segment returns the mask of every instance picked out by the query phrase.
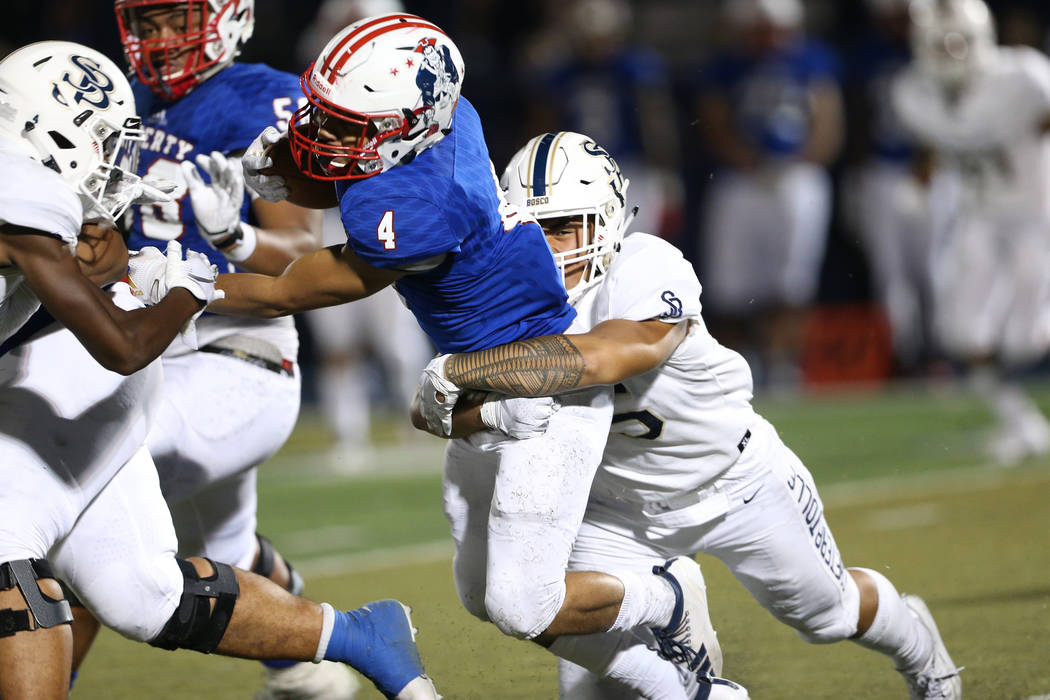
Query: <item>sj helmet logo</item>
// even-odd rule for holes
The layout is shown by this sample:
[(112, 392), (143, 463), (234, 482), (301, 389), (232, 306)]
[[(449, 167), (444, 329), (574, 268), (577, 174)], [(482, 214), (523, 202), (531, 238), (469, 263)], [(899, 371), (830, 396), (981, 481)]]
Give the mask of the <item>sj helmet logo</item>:
[[(110, 94), (114, 89), (113, 80), (105, 73), (97, 62), (87, 56), (74, 55), (69, 58), (71, 62), (80, 72), (70, 71), (63, 75), (61, 82), (73, 89), (72, 99), (75, 104), (85, 103), (99, 109), (107, 109), (110, 103)], [(55, 83), (52, 92), (53, 97), (62, 104), (68, 107), (72, 106), (63, 96), (59, 83)]]

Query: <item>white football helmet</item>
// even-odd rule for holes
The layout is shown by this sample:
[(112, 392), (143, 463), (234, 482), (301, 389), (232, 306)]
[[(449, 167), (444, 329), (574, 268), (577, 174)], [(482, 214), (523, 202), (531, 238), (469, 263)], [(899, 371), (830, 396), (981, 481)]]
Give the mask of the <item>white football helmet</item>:
[[(252, 35), (254, 27), (254, 0), (114, 0), (119, 31), (128, 63), (138, 79), (160, 97), (167, 100), (179, 99), (213, 75), (232, 63), (243, 45)], [(150, 14), (173, 9), (180, 12), (177, 30), (163, 31), (146, 19)]]
[[(362, 19), (333, 36), (300, 81), (309, 103), (295, 113), (289, 133), (292, 154), (303, 173), (318, 180), (345, 180), (371, 177), (410, 160), (442, 139), (450, 128), (464, 74), (464, 65), (458, 49), (445, 33), (435, 25), (412, 14), (397, 13)], [(332, 133), (342, 141), (332, 140)]]
[[(556, 262), (564, 277), (565, 269), (581, 261), (589, 262), (578, 284), (568, 290), (570, 300), (574, 301), (588, 288), (603, 281), (603, 275), (618, 252), (629, 221), (625, 198), (629, 183), (610, 154), (589, 137), (575, 132), (544, 133), (533, 138), (513, 156), (500, 181), (509, 202), (523, 207), (542, 224), (547, 219), (581, 216), (583, 221), (584, 241), (579, 248), (555, 255)], [(593, 236), (588, 237), (593, 227)]]
[(16, 50), (0, 61), (0, 131), (23, 149), (28, 156), (60, 173), (79, 195), (83, 204), (85, 222), (103, 220), (114, 222), (130, 204), (132, 185), (139, 181), (136, 172), (139, 146), (144, 137), (140, 119), (136, 115), (132, 91), (123, 73), (112, 61), (96, 50), (72, 42), (46, 41), (31, 44)]
[(955, 87), (965, 82), (968, 77), (985, 69), (994, 59), (997, 48), (994, 23), (990, 10), (982, 0), (913, 0), (910, 7), (912, 21), (911, 44), (919, 68), (943, 84)]

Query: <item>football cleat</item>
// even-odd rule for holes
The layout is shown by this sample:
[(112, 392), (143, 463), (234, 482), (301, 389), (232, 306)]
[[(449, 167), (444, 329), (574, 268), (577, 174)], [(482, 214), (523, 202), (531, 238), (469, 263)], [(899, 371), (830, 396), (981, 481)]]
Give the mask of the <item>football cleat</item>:
[(710, 619), (706, 595), (706, 586), (699, 566), (691, 557), (679, 556), (669, 560), (662, 566), (654, 566), (653, 573), (666, 579), (675, 593), (675, 603), (670, 622), (665, 628), (651, 629), (656, 639), (658, 654), (703, 681), (704, 677), (718, 675), (722, 668), (722, 653)]
[[(343, 640), (341, 649), (333, 649), (330, 641), (327, 658), (337, 658), (348, 663), (374, 683), (385, 697), (392, 700), (440, 700), (432, 682), (426, 674), (415, 643), (416, 629), (412, 626), (409, 608), (398, 601), (389, 599), (369, 603), (359, 609), (336, 613), (335, 625), (342, 628), (338, 636)], [(333, 632), (333, 642), (337, 636)]]
[(749, 700), (748, 691), (742, 686), (730, 680), (714, 676), (708, 676), (700, 682), (697, 694), (693, 696), (692, 700)]
[(945, 646), (932, 616), (923, 600), (916, 595), (902, 595), (902, 599), (912, 615), (927, 629), (932, 639), (932, 650), (930, 658), (919, 673), (907, 673), (900, 671), (907, 683), (911, 700), (962, 700), (961, 681), (959, 674), (963, 667), (956, 667)]
[(346, 665), (329, 661), (323, 661), (317, 664), (306, 662), (297, 663), (283, 668), (264, 667), (266, 672), (266, 685), (255, 695), (254, 700), (353, 700), (361, 684)]

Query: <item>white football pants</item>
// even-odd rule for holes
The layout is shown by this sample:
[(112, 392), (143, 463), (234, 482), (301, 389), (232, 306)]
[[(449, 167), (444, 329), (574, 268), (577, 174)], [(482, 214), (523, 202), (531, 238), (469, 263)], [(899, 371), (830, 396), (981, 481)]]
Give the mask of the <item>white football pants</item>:
[(451, 441), (447, 449), (443, 484), (444, 506), (455, 544), (454, 577), (460, 600), (471, 614), (494, 623), (505, 634), (530, 640), (548, 628), (564, 602), (566, 565), (586, 506), (591, 482), (600, 461), (612, 415), (612, 393), (610, 387), (599, 387), (560, 396), (561, 407), (553, 416), (544, 436), (519, 441), (489, 432), (475, 434), (472, 438)]

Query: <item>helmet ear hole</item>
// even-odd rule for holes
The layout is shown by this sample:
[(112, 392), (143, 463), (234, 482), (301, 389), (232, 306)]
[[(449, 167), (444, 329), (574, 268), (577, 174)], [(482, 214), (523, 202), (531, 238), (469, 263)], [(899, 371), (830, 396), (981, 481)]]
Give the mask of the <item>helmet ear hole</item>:
[(51, 129), (48, 134), (54, 142), (56, 146), (61, 149), (66, 150), (75, 148), (75, 145), (67, 138), (62, 134)]

